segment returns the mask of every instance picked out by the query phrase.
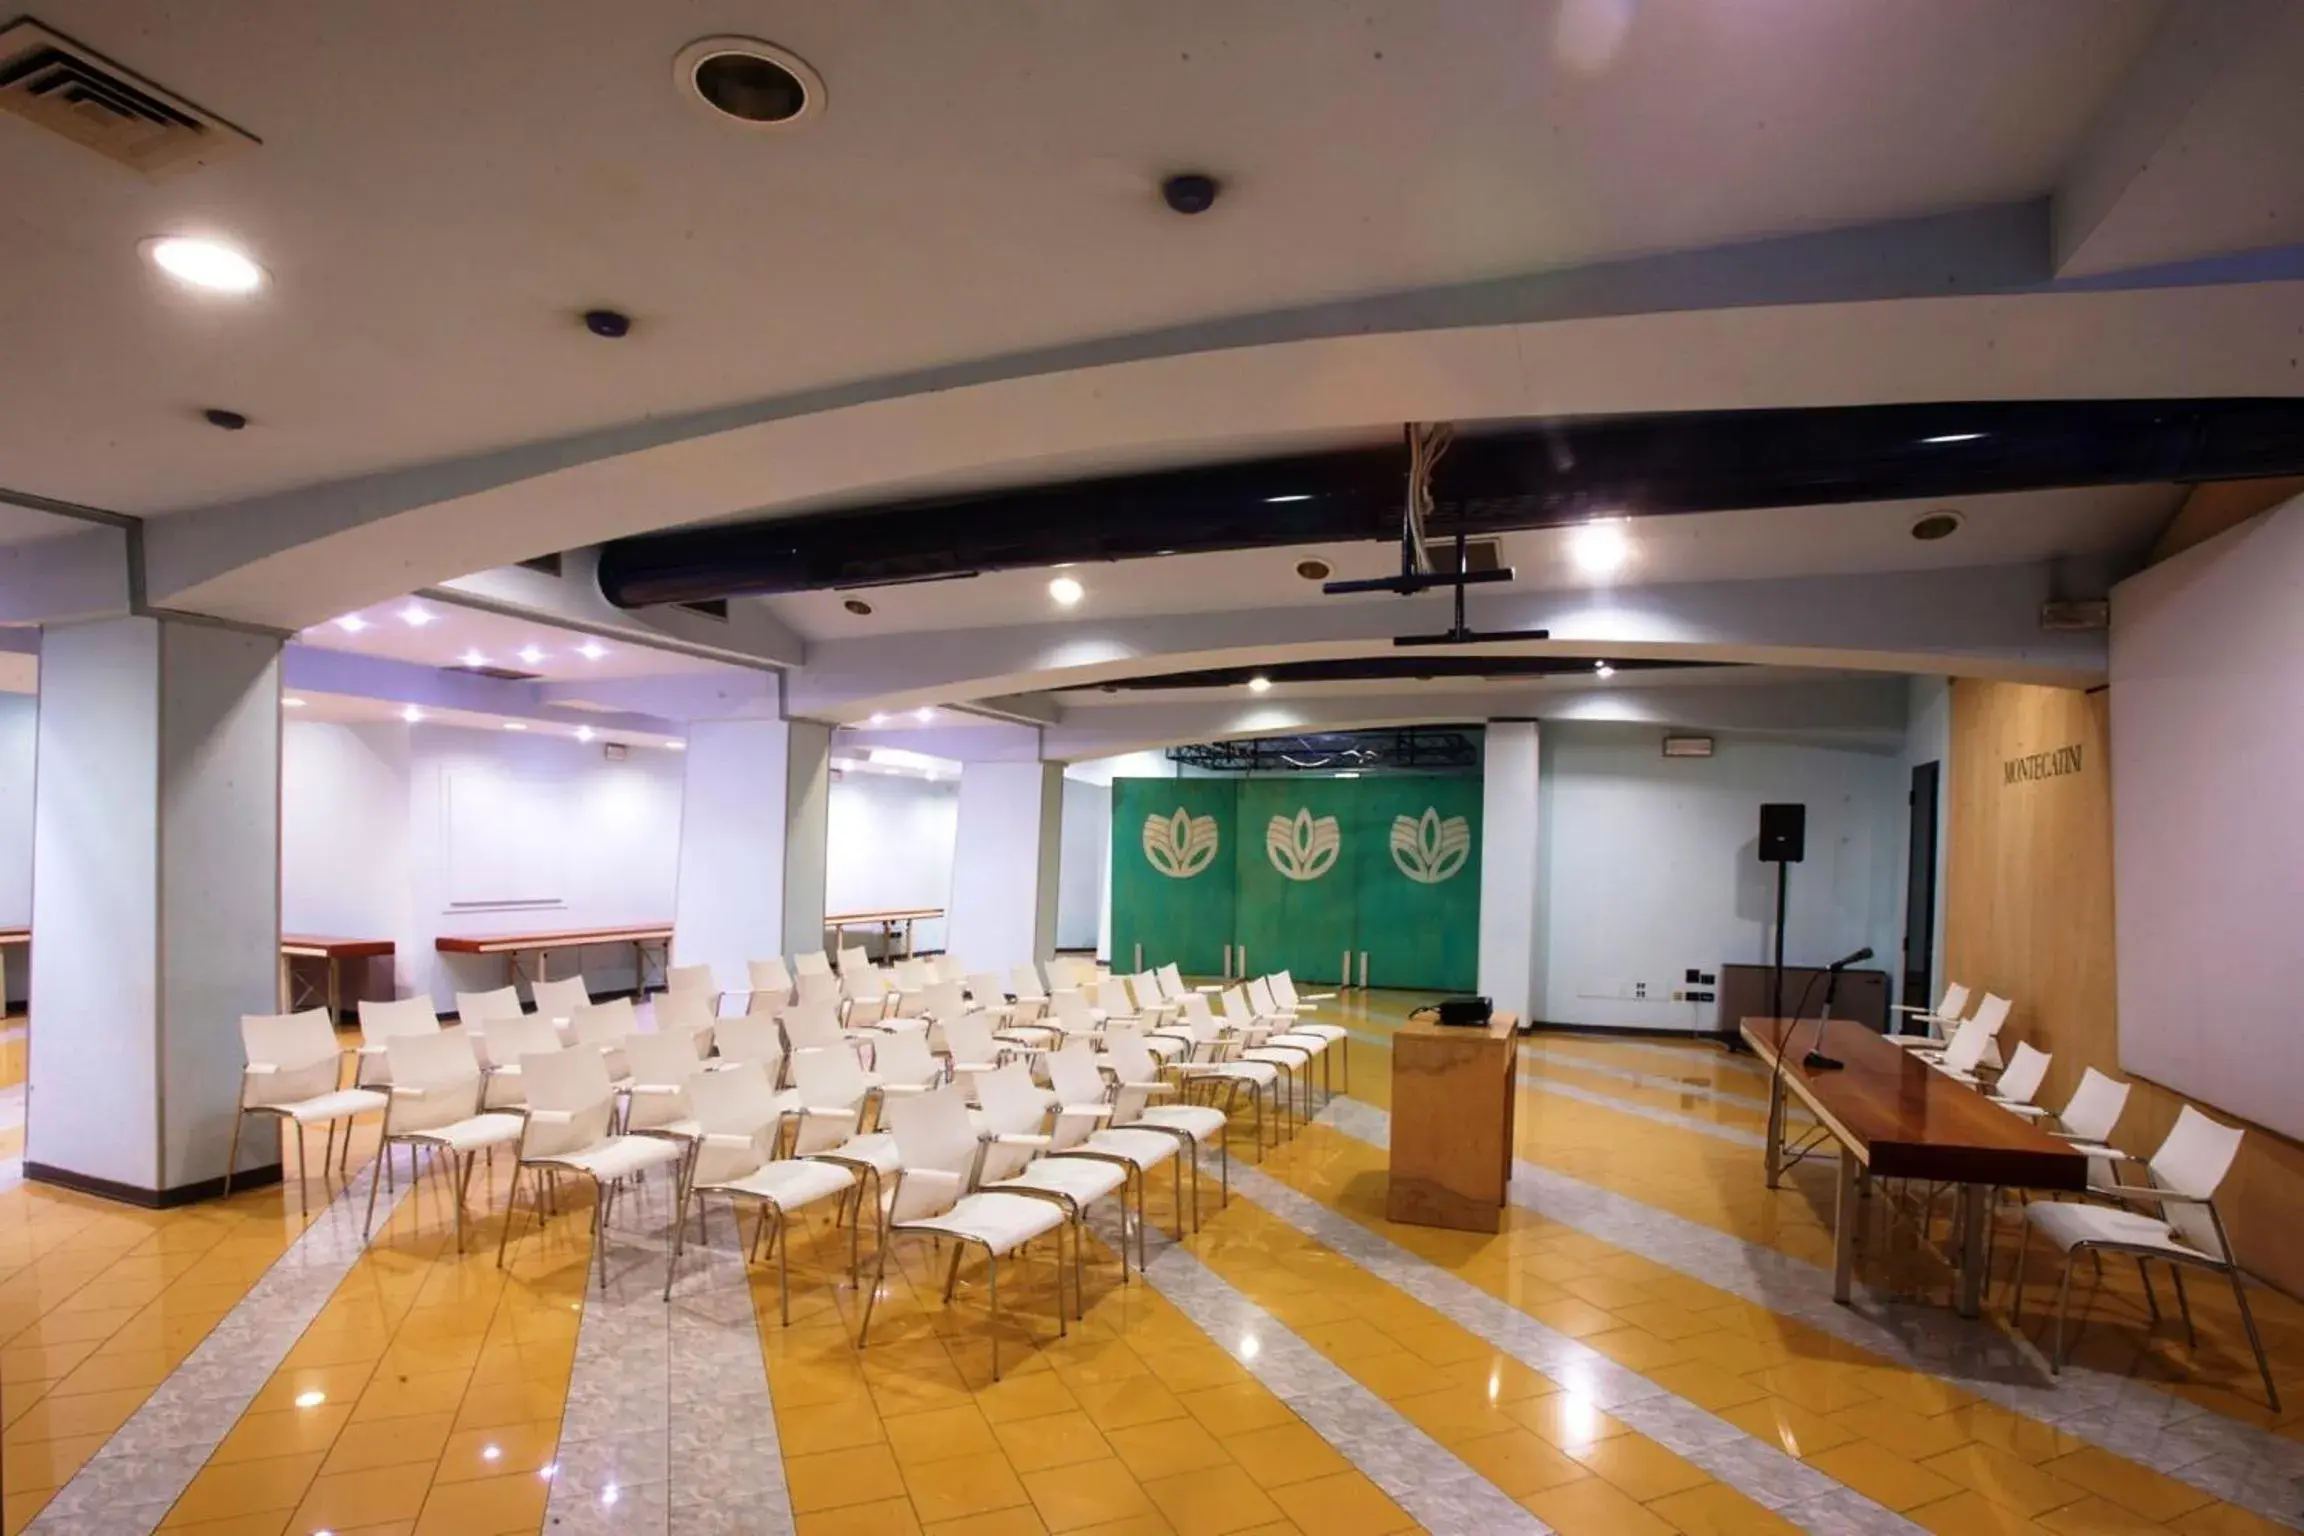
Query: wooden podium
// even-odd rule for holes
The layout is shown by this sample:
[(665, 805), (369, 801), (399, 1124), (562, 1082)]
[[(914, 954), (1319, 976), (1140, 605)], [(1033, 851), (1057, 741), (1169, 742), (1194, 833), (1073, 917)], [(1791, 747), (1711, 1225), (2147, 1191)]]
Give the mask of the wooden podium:
[(1411, 1020), (1393, 1037), (1390, 1175), (1386, 1214), (1392, 1221), (1490, 1233), (1501, 1231), (1513, 1155), (1516, 1090), (1516, 1016), (1498, 1013), (1485, 1028), (1444, 1027), (1431, 1020)]

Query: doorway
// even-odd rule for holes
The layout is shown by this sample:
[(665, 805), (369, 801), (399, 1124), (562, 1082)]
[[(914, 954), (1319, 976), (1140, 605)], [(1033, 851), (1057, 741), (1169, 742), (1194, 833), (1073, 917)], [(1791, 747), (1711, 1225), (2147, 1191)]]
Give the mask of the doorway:
[(1926, 1008), (1934, 997), (1933, 972), (1934, 912), (1936, 903), (1940, 762), (1931, 761), (1912, 768), (1908, 798), (1909, 828), (1905, 926), (1900, 1000), (1906, 1006)]

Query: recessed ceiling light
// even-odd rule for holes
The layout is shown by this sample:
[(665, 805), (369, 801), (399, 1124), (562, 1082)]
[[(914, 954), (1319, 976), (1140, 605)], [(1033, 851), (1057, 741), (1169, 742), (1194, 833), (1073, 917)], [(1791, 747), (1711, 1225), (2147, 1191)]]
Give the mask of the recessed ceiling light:
[(1048, 587), (1049, 595), (1060, 606), (1069, 607), (1078, 603), (1084, 595), (1084, 588), (1079, 581), (1068, 576), (1060, 576), (1050, 581)]
[(282, 699), (283, 708), (301, 708), (306, 706), (306, 701), (302, 698), (291, 696), (287, 696)]
[(162, 237), (145, 242), (143, 249), (148, 259), (170, 277), (186, 285), (206, 291), (237, 295), (250, 293), (261, 287), (265, 280), (264, 269), (245, 253), (223, 242), (191, 237)]
[(1980, 432), (1970, 432), (1934, 435), (1921, 440), (1924, 445), (1934, 445), (1953, 444), (1978, 440), (1988, 435)]
[(424, 718), (422, 711), (416, 706), (408, 705), (401, 712), (401, 718), (406, 722), (412, 724), (421, 722)]
[(1251, 693), (1261, 694), (1270, 690), (1272, 683), (1268, 677), (1261, 675), (1256, 675), (1249, 679), (1246, 685)]
[(531, 644), (522, 648), (517, 654), (520, 660), (530, 665), (535, 665), (543, 661), (545, 657), (545, 652), (535, 645)]
[(843, 601), (843, 607), (849, 614), (857, 616), (870, 616), (874, 611), (872, 605), (867, 601), (857, 598), (849, 598)]
[(1631, 556), (1631, 543), (1622, 519), (1613, 519), (1587, 523), (1572, 530), (1568, 537), (1568, 552), (1579, 573), (1594, 579), (1606, 579), (1615, 575), (1625, 566)]
[(487, 665), (487, 657), (476, 648), (470, 648), (463, 653), (459, 659), (461, 665), (472, 668), (479, 668)]
[(590, 742), (594, 737), (594, 733), (589, 726), (579, 726), (574, 733), (576, 739), (582, 742)]
[(686, 749), (685, 741), (678, 739), (669, 739), (664, 744), (667, 750), (678, 752)]
[(699, 40), (682, 49), (674, 60), (675, 82), (682, 93), (720, 118), (747, 128), (766, 130), (792, 126), (821, 115), (827, 95), (823, 79), (809, 64), (790, 51), (758, 39), (739, 36), (719, 36)]
[(528, 728), (525, 723), (514, 721), (506, 721), (502, 725), (503, 730), (525, 732)]
[(418, 604), (411, 603), (399, 610), (399, 616), (408, 626), (420, 628), (432, 622), (434, 617), (429, 611)]
[(1295, 493), (1286, 495), (1270, 496), (1265, 498), (1266, 504), (1282, 504), (1302, 502), (1312, 499), (1311, 493)]
[(1325, 581), (1332, 573), (1334, 567), (1326, 560), (1314, 557), (1299, 561), (1295, 567), (1295, 572), (1300, 578), (1310, 581)]
[(343, 615), (335, 621), (339, 628), (349, 633), (359, 633), (368, 627), (367, 621), (358, 613)]
[(607, 654), (607, 648), (596, 641), (588, 640), (577, 648), (578, 654), (588, 660), (598, 660)]
[(931, 722), (935, 717), (935, 708), (928, 706), (924, 706), (917, 709), (914, 713), (915, 719), (922, 723)]
[(1940, 508), (1923, 515), (1912, 524), (1910, 530), (1911, 537), (1918, 541), (1931, 542), (1948, 537), (1962, 526), (1963, 517), (1956, 509)]

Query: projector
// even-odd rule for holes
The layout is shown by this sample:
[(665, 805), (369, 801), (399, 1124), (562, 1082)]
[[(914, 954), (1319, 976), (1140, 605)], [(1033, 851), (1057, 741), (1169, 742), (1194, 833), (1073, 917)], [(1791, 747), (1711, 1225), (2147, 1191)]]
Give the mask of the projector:
[(1443, 999), (1438, 1006), (1438, 1022), (1444, 1026), (1484, 1027), (1490, 1022), (1493, 1011), (1491, 999), (1483, 996)]

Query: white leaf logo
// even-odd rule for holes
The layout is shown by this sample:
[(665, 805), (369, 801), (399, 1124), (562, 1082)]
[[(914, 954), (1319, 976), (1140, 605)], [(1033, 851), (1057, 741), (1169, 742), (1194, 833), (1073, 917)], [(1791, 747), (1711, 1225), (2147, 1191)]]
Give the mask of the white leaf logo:
[(1436, 809), (1429, 806), (1418, 820), (1402, 815), (1394, 819), (1389, 842), (1391, 855), (1398, 869), (1412, 881), (1429, 885), (1444, 882), (1459, 872), (1467, 861), (1471, 844), (1467, 820), (1462, 817), (1440, 818)]
[(1172, 817), (1148, 816), (1143, 828), (1142, 845), (1148, 861), (1162, 875), (1176, 879), (1188, 879), (1210, 866), (1218, 850), (1219, 832), (1213, 816), (1190, 817), (1184, 807), (1177, 808)]
[(1265, 844), (1273, 867), (1287, 879), (1302, 882), (1318, 879), (1336, 863), (1342, 841), (1337, 821), (1333, 816), (1314, 819), (1307, 808), (1298, 810), (1293, 820), (1284, 815), (1274, 815), (1268, 824)]

